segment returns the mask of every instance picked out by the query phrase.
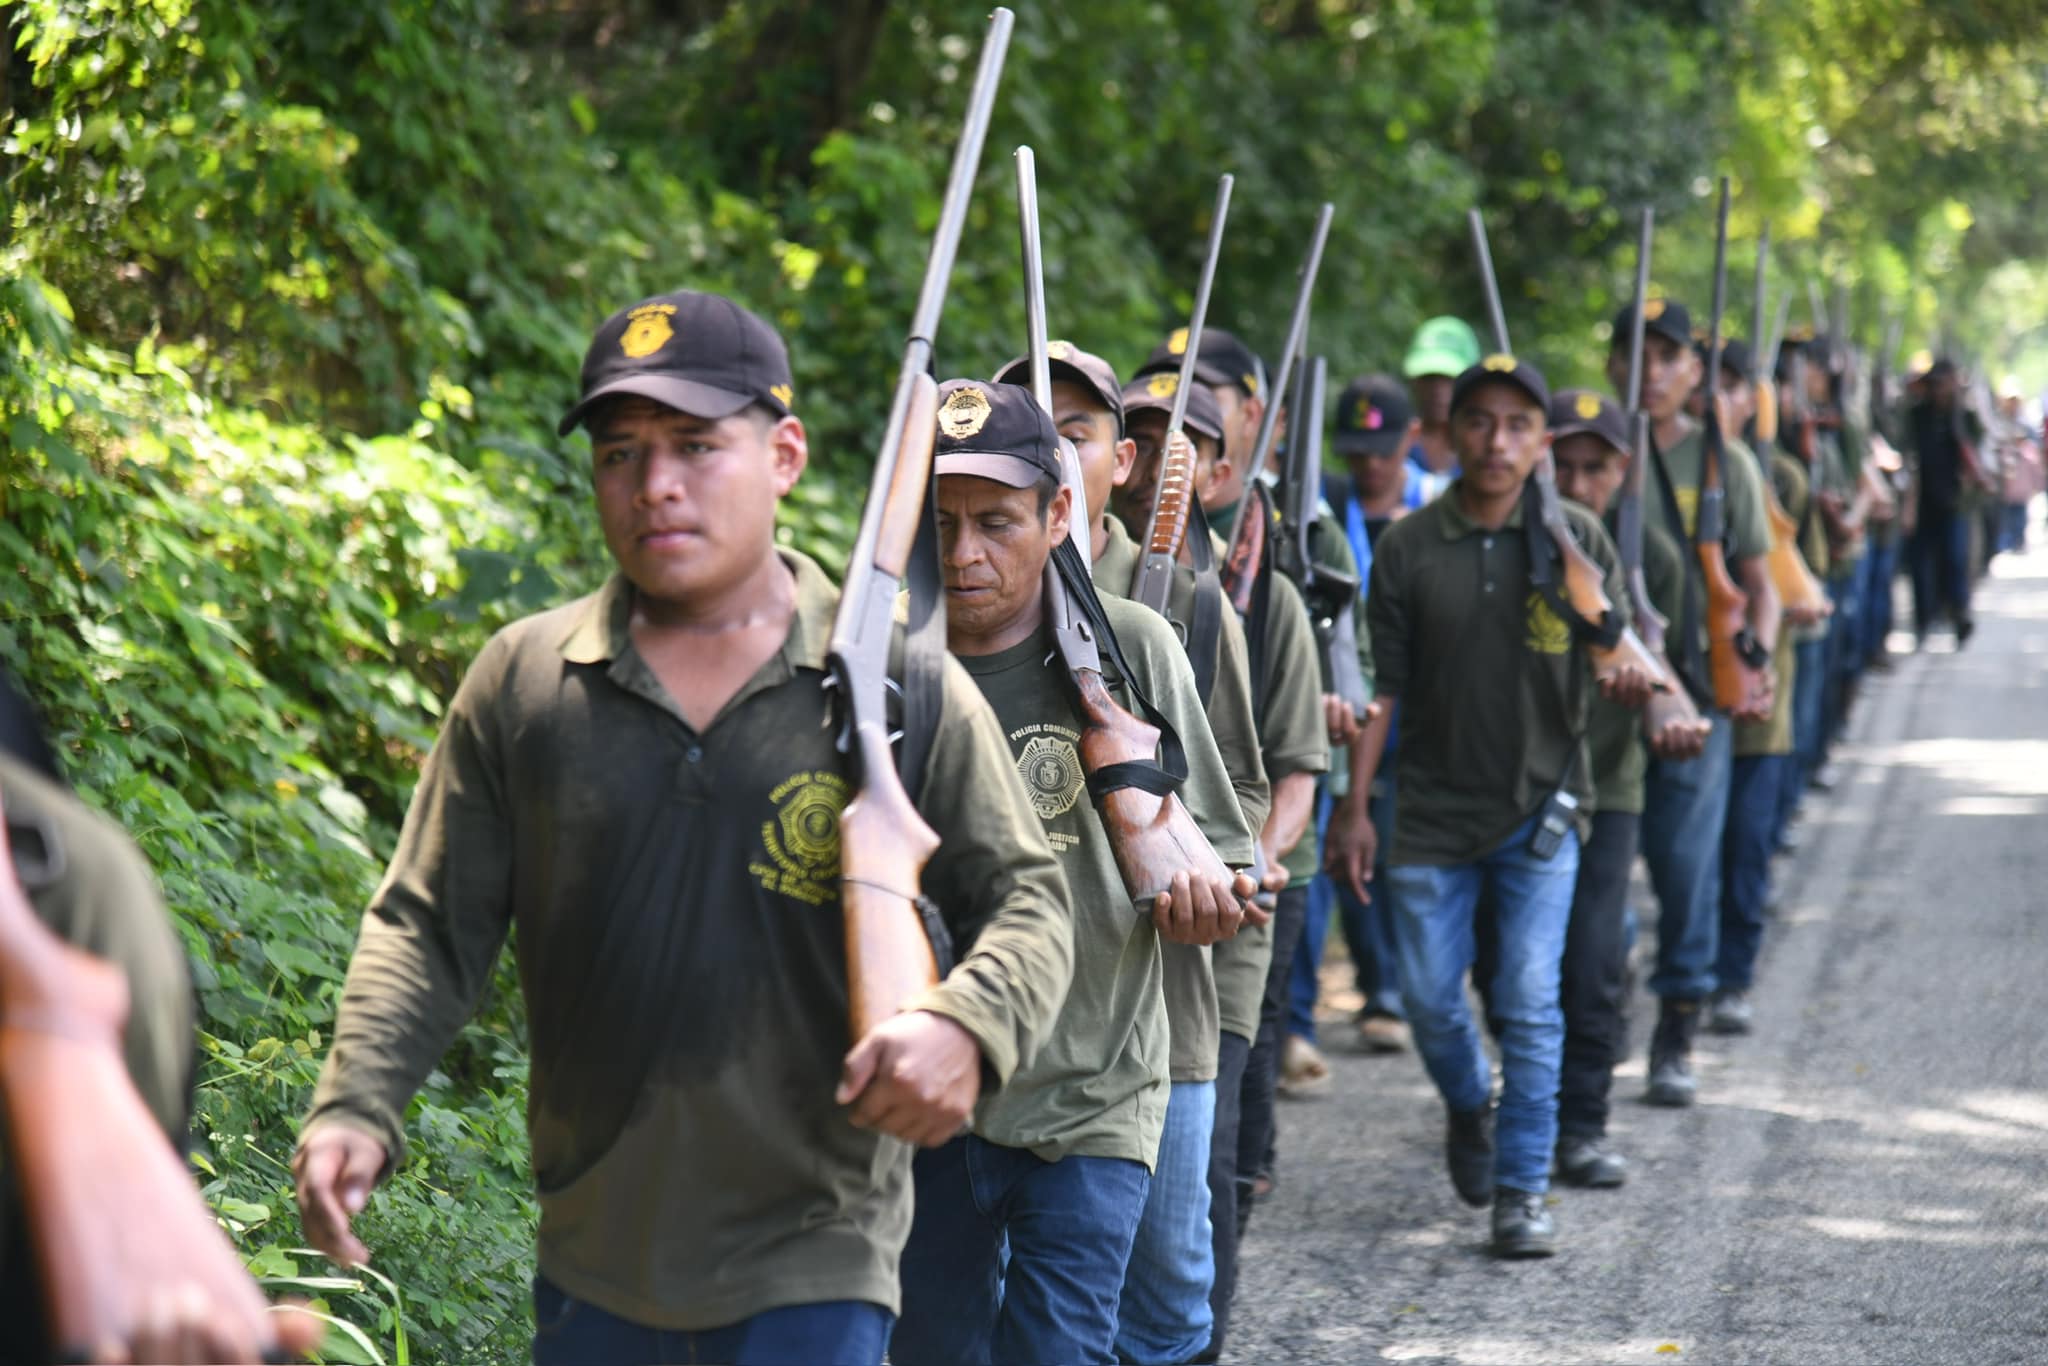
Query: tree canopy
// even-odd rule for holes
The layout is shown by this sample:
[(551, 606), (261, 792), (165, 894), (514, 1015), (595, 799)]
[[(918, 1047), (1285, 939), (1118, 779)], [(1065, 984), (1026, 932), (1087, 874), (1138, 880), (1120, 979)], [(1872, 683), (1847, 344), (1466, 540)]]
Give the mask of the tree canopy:
[[(8, 209), (0, 240), (0, 533), (13, 563), (0, 586), (0, 655), (37, 698), (79, 789), (136, 834), (162, 881), (193, 959), (204, 1015), (197, 1167), (258, 1273), (310, 1289), (337, 1318), (335, 1359), (522, 1360), (533, 1212), (523, 1147), (524, 1053), (514, 982), (503, 975), (415, 1106), (416, 1153), (366, 1218), (384, 1279), (333, 1281), (299, 1243), (285, 1167), (356, 931), (446, 697), (492, 628), (596, 584), (606, 565), (589, 506), (584, 443), (554, 436), (592, 327), (621, 303), (680, 285), (730, 292), (787, 334), (816, 463), (788, 504), (784, 536), (836, 566), (851, 538), (986, 11), (925, 0), (18, 0), (2, 9), (0, 156)], [(1658, 210), (1657, 285), (1704, 300), (1711, 264), (1713, 178), (1734, 177), (1737, 279), (1768, 221), (1776, 289), (1844, 298), (1852, 332), (1873, 346), (1896, 317), (1900, 350), (1955, 345), (2048, 386), (2047, 15), (2027, 0), (1440, 0), (1103, 0), (1024, 6), (938, 346), (944, 373), (987, 373), (1024, 346), (1008, 149), (1029, 142), (1039, 162), (1052, 328), (1129, 369), (1187, 310), (1217, 173), (1238, 186), (1211, 318), (1272, 349), (1318, 202), (1337, 206), (1312, 339), (1340, 374), (1394, 368), (1421, 317), (1483, 313), (1462, 214), (1485, 212), (1517, 342), (1563, 380), (1596, 380), (1605, 324), (1629, 290), (1637, 207)]]

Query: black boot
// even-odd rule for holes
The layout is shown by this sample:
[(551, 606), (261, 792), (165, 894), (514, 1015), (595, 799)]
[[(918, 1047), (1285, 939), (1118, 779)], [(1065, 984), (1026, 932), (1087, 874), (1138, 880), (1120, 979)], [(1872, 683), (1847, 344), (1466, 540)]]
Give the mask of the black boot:
[(1491, 1252), (1502, 1258), (1534, 1258), (1552, 1256), (1556, 1249), (1556, 1228), (1544, 1195), (1502, 1187), (1494, 1193)]
[(1490, 1099), (1487, 1104), (1476, 1110), (1466, 1111), (1449, 1110), (1446, 1143), (1447, 1163), (1454, 1186), (1462, 1200), (1475, 1207), (1485, 1207), (1493, 1195), (1494, 1149), (1494, 1107)]
[(1648, 1100), (1651, 1104), (1674, 1107), (1690, 1106), (1695, 1101), (1697, 1086), (1690, 1060), (1692, 1045), (1701, 1017), (1701, 1002), (1694, 998), (1665, 998), (1661, 1004), (1659, 1017), (1650, 1047)]
[(1561, 1179), (1574, 1186), (1597, 1188), (1620, 1187), (1627, 1179), (1627, 1161), (1609, 1142), (1604, 1135), (1566, 1135), (1560, 1138), (1556, 1152), (1556, 1168)]

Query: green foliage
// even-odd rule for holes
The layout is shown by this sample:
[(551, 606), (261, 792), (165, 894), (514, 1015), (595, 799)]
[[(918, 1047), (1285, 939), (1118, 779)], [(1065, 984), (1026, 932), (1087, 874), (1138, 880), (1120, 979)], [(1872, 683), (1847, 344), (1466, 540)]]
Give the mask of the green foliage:
[[(286, 1166), (356, 934), (445, 699), (491, 629), (598, 583), (607, 565), (589, 506), (582, 440), (554, 435), (592, 326), (625, 301), (684, 284), (734, 294), (788, 336), (813, 465), (785, 507), (784, 539), (836, 565), (849, 542), (982, 32), (983, 7), (910, 0), (272, 0), (22, 0), (0, 9), (10, 39), (0, 149), (10, 208), (0, 239), (0, 654), (38, 696), (80, 789), (133, 832), (155, 866), (191, 954), (204, 1014), (197, 1160), (208, 1197), (264, 1279), (317, 1296), (335, 1360), (497, 1361), (524, 1358), (534, 1207), (525, 1149), (523, 1019), (507, 970), (408, 1116), (413, 1154), (362, 1219), (381, 1274), (339, 1276), (301, 1248)], [(1997, 310), (2038, 303), (2043, 271), (1999, 263), (2048, 253), (2021, 168), (2043, 162), (2043, 24), (2029, 3), (1556, 4), (1553, 0), (1105, 0), (1023, 10), (938, 346), (945, 373), (987, 373), (1022, 347), (1010, 148), (1038, 153), (1052, 328), (1129, 368), (1186, 312), (1217, 172), (1239, 181), (1212, 318), (1272, 349), (1318, 199), (1337, 204), (1314, 333), (1341, 373), (1394, 366), (1420, 316), (1481, 310), (1462, 212), (1486, 211), (1517, 340), (1561, 380), (1595, 378), (1603, 322), (1625, 294), (1636, 205), (1659, 209), (1658, 282), (1703, 298), (1711, 246), (1705, 187), (1717, 169), (1739, 177), (1737, 274), (1758, 224), (1773, 221), (1784, 282), (1821, 274), (1850, 283), (1867, 330), (1882, 306), (1911, 310), (1928, 344), (1942, 303), (1993, 280), (1964, 329), (1981, 340), (2022, 336)]]

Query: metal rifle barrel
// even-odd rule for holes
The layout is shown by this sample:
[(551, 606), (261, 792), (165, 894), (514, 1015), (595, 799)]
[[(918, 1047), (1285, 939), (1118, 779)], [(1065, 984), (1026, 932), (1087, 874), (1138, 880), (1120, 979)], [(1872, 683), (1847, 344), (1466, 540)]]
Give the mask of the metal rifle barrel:
[[(935, 334), (955, 259), (1014, 24), (1014, 14), (1006, 7), (993, 10), (960, 138), (957, 145), (927, 266), (907, 340), (893, 402), (880, 446), (875, 488), (885, 488), (889, 468), (901, 446), (916, 377), (930, 372)], [(879, 531), (879, 518), (864, 518), (849, 564), (872, 564)]]
[(1789, 323), (1789, 313), (1793, 298), (1792, 290), (1788, 289), (1779, 297), (1779, 304), (1772, 327), (1768, 348), (1768, 361), (1764, 373), (1775, 381), (1775, 373)]
[(1048, 338), (1038, 202), (1035, 175), (1035, 156), (1030, 146), (1019, 146), (1015, 152), (1021, 249), (1025, 284), (1028, 364), (1031, 392), (1049, 416), (1052, 410), (1048, 350)]
[(1646, 322), (1645, 313), (1649, 284), (1654, 225), (1654, 208), (1645, 204), (1641, 212), (1629, 354), (1628, 385), (1625, 397), (1627, 410), (1632, 414), (1640, 409)]
[(1767, 321), (1767, 265), (1770, 236), (1769, 223), (1765, 222), (1760, 229), (1756, 252), (1750, 331), (1753, 366), (1762, 363)]
[(1718, 421), (1715, 401), (1718, 396), (1723, 319), (1726, 301), (1727, 271), (1727, 236), (1730, 200), (1730, 179), (1724, 175), (1719, 182), (1716, 248), (1706, 376), (1708, 415), (1710, 421)]
[(1167, 430), (1171, 433), (1182, 428), (1189, 399), (1189, 387), (1194, 382), (1199, 350), (1220, 253), (1234, 182), (1233, 174), (1225, 173), (1219, 177), (1204, 261), (1193, 302), (1176, 390), (1170, 412)]
[(1508, 330), (1483, 218), (1480, 210), (1475, 207), (1468, 211), (1468, 220), (1483, 283), (1488, 312), (1497, 351), (1508, 354), (1512, 351)]
[(1320, 207), (1309, 250), (1302, 266), (1279, 373), (1263, 388), (1267, 404), (1243, 480), (1243, 490), (1226, 544), (1234, 548), (1239, 542), (1254, 486), (1262, 472), (1275, 438), (1279, 406), (1274, 397), (1285, 393), (1296, 352), (1303, 349), (1307, 332), (1309, 306), (1334, 212), (1334, 205), (1326, 201)]

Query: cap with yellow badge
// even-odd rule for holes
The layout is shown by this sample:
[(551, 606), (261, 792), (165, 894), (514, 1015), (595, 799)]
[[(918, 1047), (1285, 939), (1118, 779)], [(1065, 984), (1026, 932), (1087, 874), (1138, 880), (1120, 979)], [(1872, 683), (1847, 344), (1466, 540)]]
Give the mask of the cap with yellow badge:
[(1452, 389), (1451, 411), (1455, 414), (1471, 395), (1482, 387), (1494, 383), (1504, 383), (1520, 389), (1547, 413), (1550, 406), (1550, 395), (1545, 378), (1535, 366), (1511, 354), (1498, 352), (1487, 356), (1457, 377)]
[[(1235, 387), (1248, 397), (1258, 396), (1262, 385), (1263, 365), (1249, 347), (1233, 334), (1223, 329), (1204, 326), (1194, 369), (1196, 376), (1203, 384), (1215, 387)], [(1136, 372), (1136, 379), (1162, 372), (1178, 373), (1187, 349), (1188, 333), (1185, 327), (1177, 329), (1149, 355)]]
[(761, 318), (720, 295), (684, 290), (645, 299), (615, 313), (599, 327), (582, 363), (580, 399), (562, 418), (557, 431), (565, 436), (589, 417), (593, 407), (605, 398), (621, 395), (641, 396), (699, 418), (717, 420), (758, 402), (779, 416), (789, 415), (794, 394), (787, 350), (780, 336)]
[[(1170, 413), (1179, 384), (1178, 373), (1171, 371), (1158, 371), (1135, 378), (1122, 392), (1121, 405), (1128, 420), (1146, 412)], [(1213, 395), (1204, 384), (1190, 386), (1184, 424), (1190, 433), (1219, 441), (1224, 440), (1221, 410)]]
[(1548, 426), (1557, 440), (1582, 433), (1597, 436), (1622, 455), (1630, 455), (1629, 425), (1620, 405), (1592, 390), (1575, 389), (1560, 391), (1554, 395), (1549, 406)]
[[(1681, 302), (1653, 296), (1643, 306), (1645, 334), (1662, 336), (1682, 346), (1690, 347), (1693, 341), (1693, 325), (1688, 310)], [(1634, 324), (1635, 307), (1633, 303), (1621, 309), (1614, 320), (1611, 344), (1613, 349), (1626, 351)]]

